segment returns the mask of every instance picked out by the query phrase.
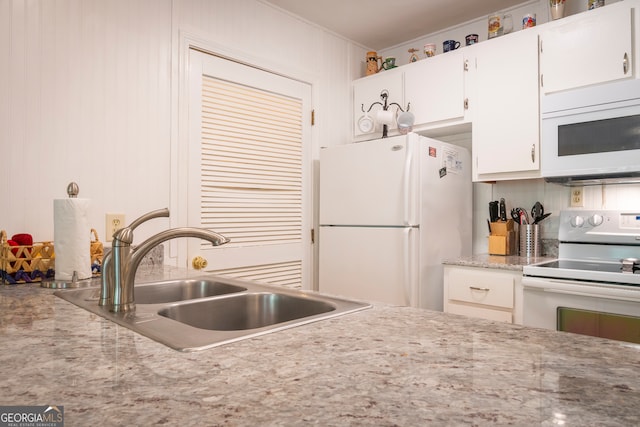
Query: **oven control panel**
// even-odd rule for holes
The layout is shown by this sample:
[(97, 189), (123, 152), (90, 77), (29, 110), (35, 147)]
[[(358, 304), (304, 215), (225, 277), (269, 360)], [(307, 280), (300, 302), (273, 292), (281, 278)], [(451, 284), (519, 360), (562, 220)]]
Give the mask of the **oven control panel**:
[(569, 210), (560, 212), (559, 240), (567, 242), (596, 243), (621, 244), (640, 244), (640, 212), (612, 210)]
[(640, 214), (636, 213), (622, 213), (620, 216), (620, 226), (625, 229), (640, 230)]

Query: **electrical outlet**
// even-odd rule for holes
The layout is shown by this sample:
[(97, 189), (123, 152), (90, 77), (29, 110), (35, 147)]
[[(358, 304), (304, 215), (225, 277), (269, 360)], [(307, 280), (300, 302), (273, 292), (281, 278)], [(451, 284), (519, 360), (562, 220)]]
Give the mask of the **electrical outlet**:
[(105, 232), (107, 242), (111, 242), (113, 239), (113, 234), (118, 230), (125, 227), (125, 215), (121, 213), (106, 213), (106, 222), (105, 226), (106, 234)]
[(582, 187), (571, 187), (571, 195), (570, 206), (573, 207), (584, 207), (584, 192), (583, 194), (584, 188)]

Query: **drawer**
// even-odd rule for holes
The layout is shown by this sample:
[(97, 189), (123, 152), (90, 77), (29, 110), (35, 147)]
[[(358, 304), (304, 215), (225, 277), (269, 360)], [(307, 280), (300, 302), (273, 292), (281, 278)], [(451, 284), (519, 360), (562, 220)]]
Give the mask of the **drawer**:
[(449, 301), (459, 301), (503, 308), (510, 309), (514, 308), (514, 289), (515, 277), (514, 273), (476, 268), (446, 268), (445, 283), (448, 288), (448, 297)]
[(513, 321), (513, 314), (509, 311), (496, 310), (480, 307), (472, 306), (461, 304), (457, 304), (454, 302), (450, 302), (448, 306), (447, 312), (455, 314), (484, 319), (512, 323)]

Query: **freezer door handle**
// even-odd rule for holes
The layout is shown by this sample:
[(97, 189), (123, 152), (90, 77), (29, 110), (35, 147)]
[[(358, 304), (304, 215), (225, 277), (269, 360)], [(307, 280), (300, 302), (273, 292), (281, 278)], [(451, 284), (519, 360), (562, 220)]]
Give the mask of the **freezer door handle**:
[(407, 141), (407, 151), (405, 159), (405, 164), (403, 182), (403, 219), (405, 227), (410, 225), (411, 214), (410, 211), (410, 196), (411, 174), (411, 170), (413, 154), (413, 150), (411, 145), (409, 141)]

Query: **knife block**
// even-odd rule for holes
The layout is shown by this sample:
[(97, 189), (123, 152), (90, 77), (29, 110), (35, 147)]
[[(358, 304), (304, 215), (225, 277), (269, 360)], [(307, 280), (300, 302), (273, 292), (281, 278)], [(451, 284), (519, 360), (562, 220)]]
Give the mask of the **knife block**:
[(518, 250), (517, 234), (514, 230), (514, 221), (510, 219), (509, 220), (490, 223), (491, 233), (489, 237), (489, 246), (488, 251), (490, 255), (516, 255)]

